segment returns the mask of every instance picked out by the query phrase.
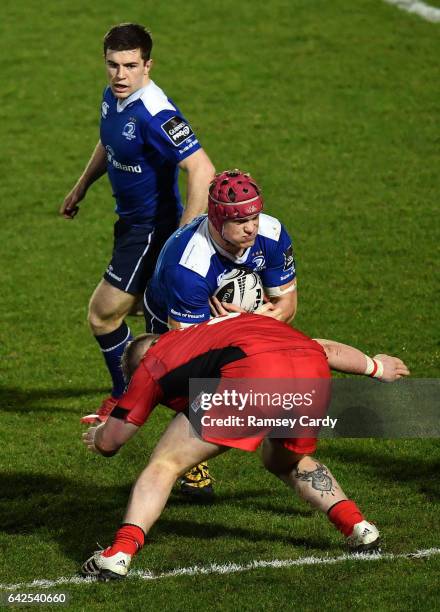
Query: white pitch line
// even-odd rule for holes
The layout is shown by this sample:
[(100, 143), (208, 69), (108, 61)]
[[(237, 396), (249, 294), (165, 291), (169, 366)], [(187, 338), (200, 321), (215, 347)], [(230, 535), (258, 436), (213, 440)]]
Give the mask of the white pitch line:
[(384, 0), (384, 1), (401, 9), (409, 13), (415, 14), (428, 21), (435, 23), (440, 23), (440, 9), (433, 7), (429, 5), (424, 2), (416, 0)]
[[(261, 568), (285, 568), (309, 565), (331, 565), (347, 561), (364, 562), (370, 562), (382, 560), (413, 559), (426, 558), (440, 554), (440, 548), (431, 548), (410, 553), (400, 554), (387, 553), (357, 554), (346, 554), (336, 557), (303, 557), (295, 559), (277, 560), (256, 560), (242, 565), (234, 563), (220, 564), (212, 564), (205, 566), (196, 566), (179, 568), (166, 572), (155, 574), (150, 571), (136, 570), (130, 571), (126, 579), (138, 579), (150, 581), (173, 577), (215, 574), (226, 574), (250, 571)], [(94, 583), (98, 579), (90, 577), (74, 576), (70, 577), (63, 577), (53, 580), (38, 579), (28, 583), (6, 584), (0, 584), (0, 589), (10, 591), (34, 588), (47, 589), (65, 585), (88, 584)]]

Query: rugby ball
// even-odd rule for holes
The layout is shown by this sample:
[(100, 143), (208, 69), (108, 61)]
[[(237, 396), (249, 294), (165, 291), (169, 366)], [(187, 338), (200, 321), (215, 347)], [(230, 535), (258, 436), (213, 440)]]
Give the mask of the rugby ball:
[(254, 312), (257, 308), (263, 304), (263, 288), (259, 275), (253, 272), (239, 269), (234, 269), (223, 276), (217, 289), (213, 295), (220, 301), (233, 304), (242, 308), (248, 312)]

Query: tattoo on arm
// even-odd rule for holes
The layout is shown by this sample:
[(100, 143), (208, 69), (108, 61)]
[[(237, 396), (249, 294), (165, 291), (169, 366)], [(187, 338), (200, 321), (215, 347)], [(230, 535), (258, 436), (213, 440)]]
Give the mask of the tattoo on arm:
[(323, 465), (318, 463), (316, 468), (311, 471), (306, 471), (298, 472), (295, 476), (298, 480), (311, 482), (312, 488), (322, 493), (320, 497), (324, 497), (324, 494), (334, 496), (336, 490), (331, 477), (328, 472), (327, 468)]

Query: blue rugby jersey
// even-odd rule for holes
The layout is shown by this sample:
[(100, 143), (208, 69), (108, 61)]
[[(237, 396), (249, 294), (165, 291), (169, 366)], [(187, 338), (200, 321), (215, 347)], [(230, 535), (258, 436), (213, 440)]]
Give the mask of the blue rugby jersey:
[(208, 231), (208, 220), (206, 215), (196, 218), (193, 222), (178, 230), (168, 239), (160, 254), (154, 274), (146, 290), (145, 301), (152, 315), (166, 324), (169, 316), (176, 321), (194, 324), (210, 319), (209, 299), (218, 287), (224, 275), (235, 268), (244, 268), (257, 272), (261, 279), (263, 286), (268, 288), (281, 286), (293, 280), (296, 275), (291, 240), (285, 228), (277, 218), (261, 213), (258, 234), (253, 246), (248, 248), (241, 257), (235, 258), (215, 245)]
[(183, 211), (177, 183), (178, 171), (177, 164), (199, 149), (200, 145), (191, 128), (176, 106), (154, 82), (150, 81), (148, 85), (135, 92), (125, 100), (119, 102), (108, 86), (105, 91), (101, 108), (100, 140), (107, 153), (107, 170), (116, 202), (116, 213), (125, 220), (131, 223), (147, 223), (160, 219), (164, 221), (168, 218), (173, 219)]

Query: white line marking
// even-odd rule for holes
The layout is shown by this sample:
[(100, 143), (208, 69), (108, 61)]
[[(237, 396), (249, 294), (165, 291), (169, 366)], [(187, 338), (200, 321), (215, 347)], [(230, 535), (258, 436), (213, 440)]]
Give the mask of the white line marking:
[[(261, 560), (252, 561), (242, 565), (234, 563), (220, 564), (212, 564), (205, 566), (198, 566), (178, 568), (170, 571), (156, 574), (148, 570), (131, 570), (126, 579), (135, 578), (148, 581), (180, 576), (188, 576), (214, 574), (226, 574), (250, 571), (261, 568), (284, 568), (308, 565), (331, 565), (347, 561), (368, 562), (383, 560), (410, 559), (426, 558), (440, 554), (440, 548), (431, 548), (410, 553), (398, 554), (389, 553), (357, 554), (346, 554), (336, 557), (301, 557), (296, 559), (274, 560), (267, 561)], [(91, 577), (83, 578), (78, 576), (63, 577), (53, 580), (38, 579), (28, 583), (6, 584), (0, 584), (0, 589), (7, 590), (20, 590), (32, 588), (50, 588), (72, 584), (90, 584), (96, 582), (96, 578)]]
[(401, 9), (409, 13), (415, 14), (428, 21), (436, 23), (440, 23), (440, 9), (436, 8), (430, 6), (424, 2), (416, 0), (384, 0), (384, 1)]

